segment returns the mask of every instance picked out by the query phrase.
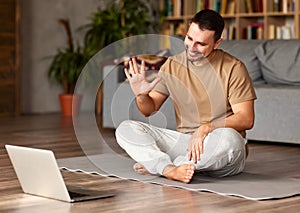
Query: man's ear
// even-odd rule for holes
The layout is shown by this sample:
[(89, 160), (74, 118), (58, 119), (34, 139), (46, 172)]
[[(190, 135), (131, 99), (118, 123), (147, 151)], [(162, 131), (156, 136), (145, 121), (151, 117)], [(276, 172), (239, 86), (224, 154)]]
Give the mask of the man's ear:
[(219, 45), (220, 45), (223, 40), (221, 37), (220, 39), (215, 42), (214, 49), (217, 49)]

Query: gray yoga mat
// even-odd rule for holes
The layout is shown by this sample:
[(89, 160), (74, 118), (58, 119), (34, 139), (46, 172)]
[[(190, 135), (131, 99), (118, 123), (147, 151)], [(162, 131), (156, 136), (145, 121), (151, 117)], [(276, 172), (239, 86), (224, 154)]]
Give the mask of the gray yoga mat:
[(206, 191), (228, 196), (236, 196), (254, 200), (278, 199), (292, 196), (300, 194), (300, 179), (285, 178), (244, 172), (238, 175), (224, 178), (216, 178), (200, 175), (195, 175), (191, 183), (187, 184), (176, 181), (169, 180), (163, 177), (146, 175), (140, 175), (134, 172), (132, 168), (135, 162), (132, 159), (115, 154), (102, 154), (86, 157), (86, 156), (70, 158), (58, 159), (58, 164), (60, 168), (75, 172), (82, 172), (91, 174), (95, 174), (103, 176), (109, 176), (118, 177), (124, 179), (134, 180), (149, 183), (153, 183), (173, 187), (181, 188), (194, 191)]

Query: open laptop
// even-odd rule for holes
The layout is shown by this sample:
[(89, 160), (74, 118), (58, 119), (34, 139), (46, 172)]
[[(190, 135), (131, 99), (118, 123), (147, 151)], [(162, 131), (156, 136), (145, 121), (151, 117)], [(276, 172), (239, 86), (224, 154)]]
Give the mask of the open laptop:
[(17, 146), (9, 145), (4, 145), (7, 151), (21, 186), (24, 193), (60, 200), (68, 202), (74, 202), (90, 200), (110, 197), (114, 196), (111, 192), (105, 191), (97, 191), (84, 189), (70, 186), (66, 186), (61, 173), (58, 166), (53, 152), (49, 150), (44, 150), (40, 149)]

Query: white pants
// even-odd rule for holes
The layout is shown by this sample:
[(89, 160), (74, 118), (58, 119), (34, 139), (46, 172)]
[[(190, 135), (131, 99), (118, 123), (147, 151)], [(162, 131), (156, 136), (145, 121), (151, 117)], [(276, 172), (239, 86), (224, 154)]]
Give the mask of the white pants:
[[(116, 138), (118, 143), (129, 155), (133, 159), (144, 166), (150, 173), (162, 175), (164, 168), (168, 165), (195, 164), (188, 160), (187, 153), (190, 136), (190, 134), (185, 134), (175, 131), (157, 127), (144, 123), (136, 121), (127, 120), (122, 122), (116, 130)], [(244, 169), (246, 152), (245, 154), (245, 146), (246, 140), (235, 130), (231, 128), (219, 128), (208, 134), (204, 141), (204, 150), (200, 157), (201, 158), (195, 165), (197, 171), (205, 173), (211, 176), (220, 177), (228, 176), (238, 174)]]

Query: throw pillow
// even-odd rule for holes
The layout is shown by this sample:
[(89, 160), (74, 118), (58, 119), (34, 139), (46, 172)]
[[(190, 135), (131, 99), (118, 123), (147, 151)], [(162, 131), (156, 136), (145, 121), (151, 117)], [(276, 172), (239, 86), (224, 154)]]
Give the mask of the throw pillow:
[(258, 46), (255, 50), (257, 56), (261, 63), (262, 74), (264, 78), (267, 83), (277, 84), (300, 85), (300, 40), (269, 40), (271, 41), (266, 41)]

